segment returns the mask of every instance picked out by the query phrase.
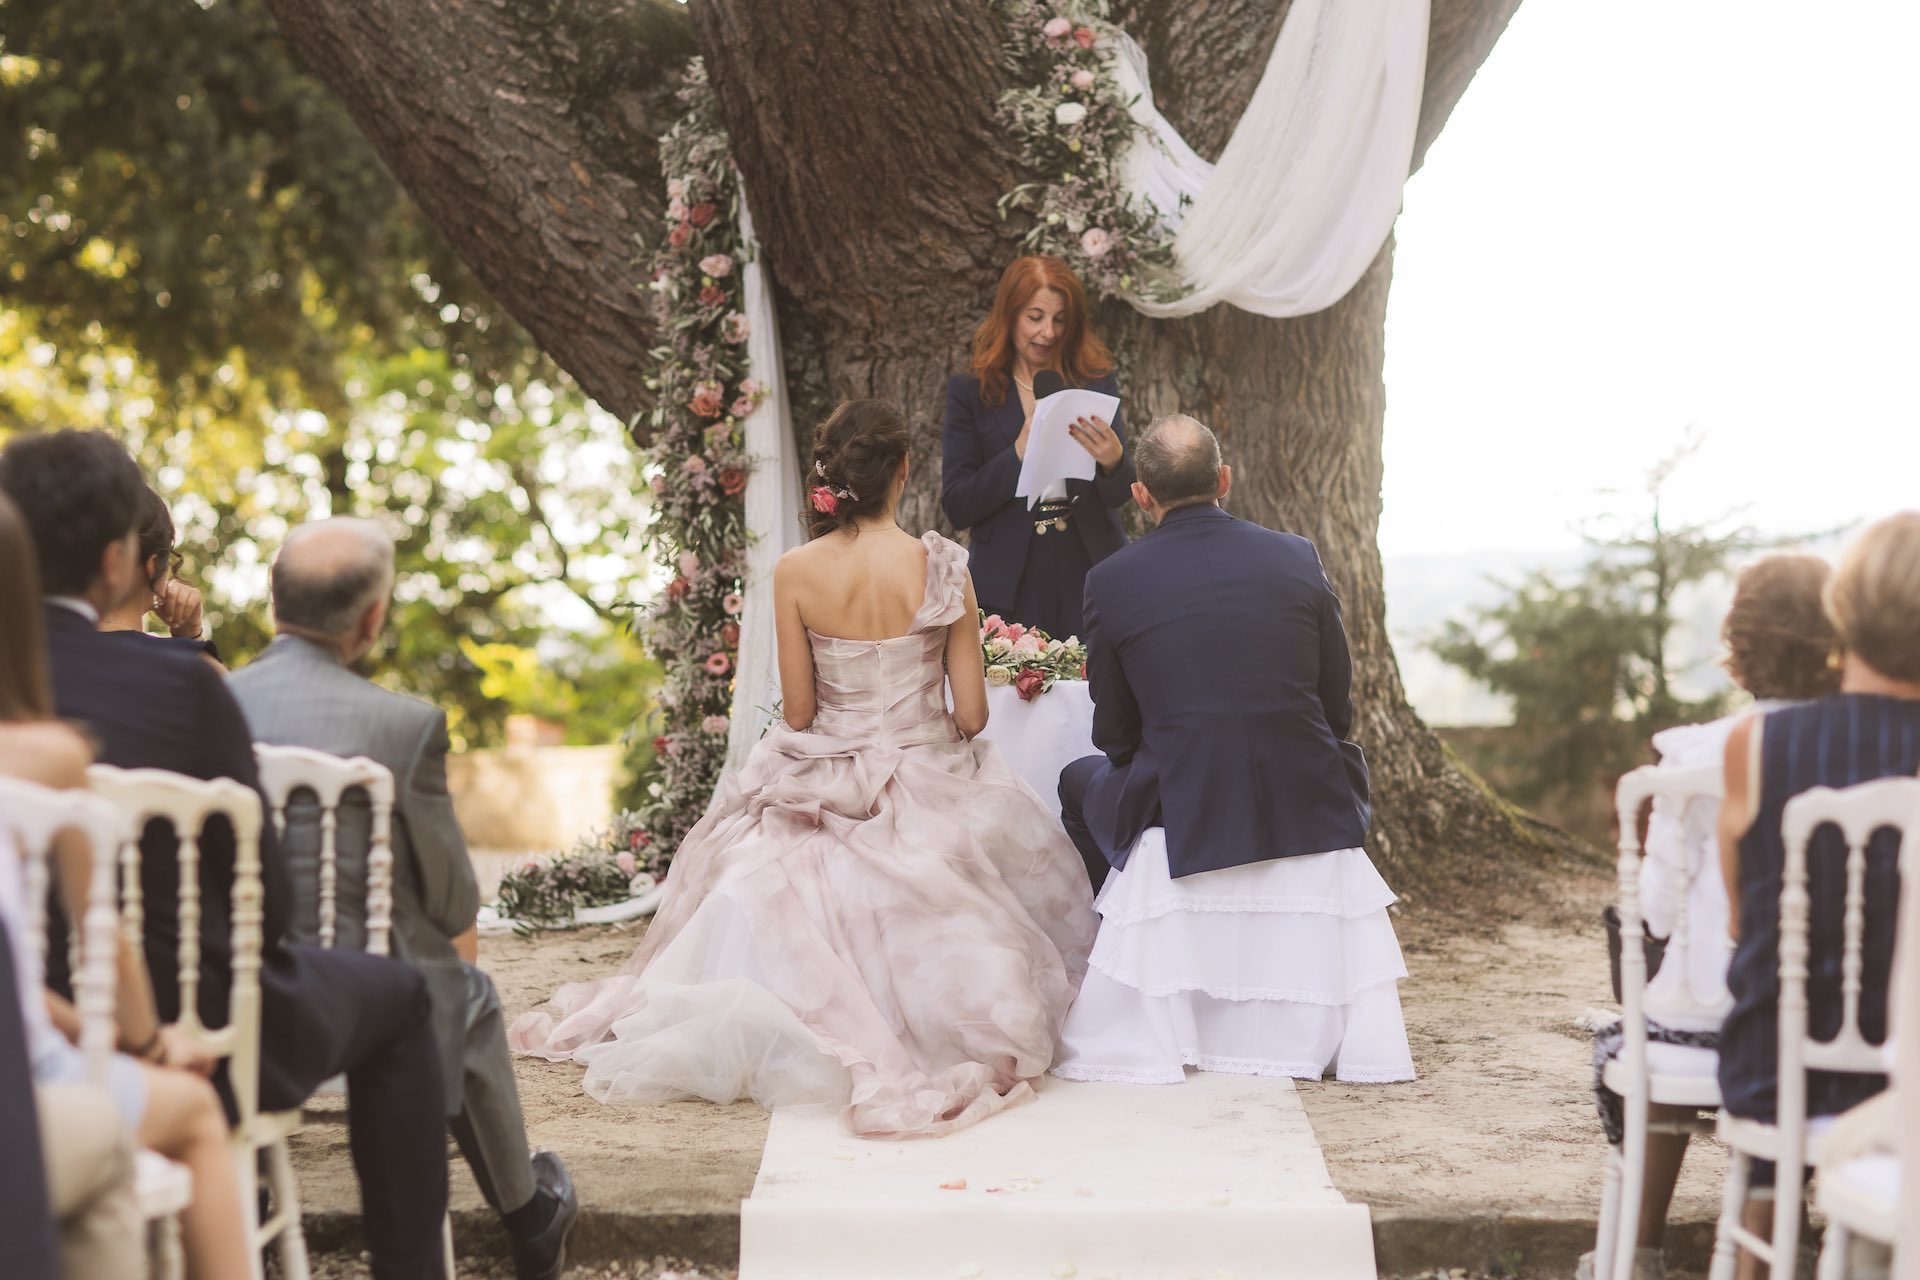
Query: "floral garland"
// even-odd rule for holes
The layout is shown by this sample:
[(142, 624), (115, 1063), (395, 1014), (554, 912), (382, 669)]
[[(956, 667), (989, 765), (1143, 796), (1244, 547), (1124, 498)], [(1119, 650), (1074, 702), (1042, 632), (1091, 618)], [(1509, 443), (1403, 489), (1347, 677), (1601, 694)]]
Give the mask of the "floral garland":
[(1043, 630), (1006, 623), (999, 615), (981, 615), (980, 635), (987, 683), (996, 687), (1013, 686), (1023, 701), (1029, 701), (1051, 688), (1059, 680), (1086, 680), (1087, 649), (1075, 637), (1064, 640), (1051, 638)]
[(1002, 93), (997, 116), (1018, 141), (1021, 164), (1051, 178), (1014, 186), (997, 203), (1003, 218), (1014, 209), (1033, 213), (1033, 225), (1022, 241), (1031, 251), (1061, 257), (1100, 296), (1161, 300), (1176, 293), (1171, 231), (1157, 208), (1126, 191), (1118, 160), (1128, 143), (1147, 138), (1117, 80), (1107, 0), (1002, 0), (1001, 8), (1009, 26), (1006, 61), (1021, 86)]
[(659, 307), (663, 343), (648, 354), (657, 365), (645, 455), (653, 496), (647, 546), (675, 575), (636, 629), (644, 644), (666, 667), (657, 700), (660, 723), (653, 762), (641, 779), (651, 800), (641, 810), (635, 850), (645, 868), (662, 875), (681, 841), (704, 811), (725, 761), (740, 628), (743, 557), (751, 536), (745, 524), (743, 495), (753, 463), (743, 449), (742, 423), (767, 393), (747, 372), (748, 321), (742, 311), (741, 267), (751, 252), (740, 231), (740, 185), (703, 63), (693, 59), (678, 95), (687, 112), (661, 139), (661, 156), (668, 200), (663, 234), (652, 255), (649, 284)]
[(639, 858), (649, 836), (640, 813), (625, 811), (616, 815), (611, 829), (586, 833), (567, 851), (542, 858), (529, 858), (502, 877), (496, 896), (500, 915), (514, 922), (516, 932), (525, 934), (544, 929), (571, 927), (577, 909), (624, 902), (652, 883)]

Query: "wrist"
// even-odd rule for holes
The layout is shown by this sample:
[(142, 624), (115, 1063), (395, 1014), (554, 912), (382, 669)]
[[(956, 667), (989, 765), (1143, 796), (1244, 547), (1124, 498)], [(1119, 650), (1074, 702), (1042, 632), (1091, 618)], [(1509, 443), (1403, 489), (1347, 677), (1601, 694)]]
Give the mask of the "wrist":
[(148, 1063), (157, 1061), (162, 1047), (162, 1027), (156, 1026), (145, 1042), (139, 1046), (128, 1048), (129, 1055)]

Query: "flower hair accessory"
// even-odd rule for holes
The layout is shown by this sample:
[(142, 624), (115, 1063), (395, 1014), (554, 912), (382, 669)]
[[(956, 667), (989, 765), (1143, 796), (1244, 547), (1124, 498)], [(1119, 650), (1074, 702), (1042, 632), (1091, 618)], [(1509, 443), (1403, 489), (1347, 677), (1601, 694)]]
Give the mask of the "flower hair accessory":
[[(837, 515), (840, 502), (858, 502), (857, 495), (849, 488), (837, 488), (825, 483), (813, 486), (810, 492), (811, 505), (815, 511), (828, 516)], [(813, 472), (824, 481), (827, 477), (823, 462), (816, 461)]]

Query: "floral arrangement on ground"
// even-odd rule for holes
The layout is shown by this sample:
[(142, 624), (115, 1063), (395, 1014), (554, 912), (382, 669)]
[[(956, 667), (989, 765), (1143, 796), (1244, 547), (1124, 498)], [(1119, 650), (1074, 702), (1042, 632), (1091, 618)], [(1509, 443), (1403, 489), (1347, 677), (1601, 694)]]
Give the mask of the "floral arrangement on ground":
[(1005, 622), (1000, 616), (982, 614), (980, 632), (987, 683), (995, 687), (1013, 686), (1025, 702), (1050, 689), (1058, 680), (1085, 680), (1086, 649), (1075, 636), (1064, 640), (1049, 637), (1044, 631)]
[(516, 933), (571, 927), (577, 909), (621, 903), (650, 888), (655, 879), (640, 856), (648, 837), (644, 815), (630, 810), (617, 814), (611, 827), (589, 833), (564, 852), (528, 859), (501, 878), (496, 907), (501, 917), (514, 921)]
[(1115, 75), (1115, 35), (1106, 0), (1047, 3), (1043, 0), (1001, 0), (1000, 9), (1009, 27), (1006, 58), (1019, 86), (1005, 91), (997, 104), (997, 116), (1018, 141), (1021, 164), (1047, 178), (1014, 186), (998, 202), (1002, 217), (1017, 209), (1034, 215), (1024, 243), (1031, 251), (1061, 257), (1099, 295), (1157, 301), (1178, 293), (1170, 230), (1157, 208), (1126, 191), (1119, 161), (1129, 143), (1157, 144), (1130, 114), (1129, 103)]
[(657, 368), (650, 384), (657, 398), (648, 420), (646, 459), (653, 495), (647, 547), (674, 575), (636, 630), (646, 648), (664, 663), (653, 763), (640, 780), (649, 798), (640, 812), (634, 853), (642, 868), (663, 876), (674, 851), (705, 809), (724, 762), (740, 631), (742, 557), (751, 536), (745, 525), (743, 495), (753, 463), (744, 450), (742, 424), (767, 393), (748, 371), (741, 273), (750, 250), (741, 232), (739, 182), (703, 62), (691, 61), (678, 96), (686, 111), (660, 143), (667, 199), (663, 231), (652, 255), (648, 284), (659, 309), (662, 344), (649, 353)]

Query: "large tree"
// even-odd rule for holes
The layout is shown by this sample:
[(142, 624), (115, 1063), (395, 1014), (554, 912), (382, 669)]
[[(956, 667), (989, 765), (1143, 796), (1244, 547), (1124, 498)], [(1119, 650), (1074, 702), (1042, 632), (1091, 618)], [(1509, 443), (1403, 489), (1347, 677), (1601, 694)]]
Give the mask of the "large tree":
[[(705, 55), (772, 273), (797, 423), (805, 425), (842, 396), (886, 396), (907, 406), (922, 459), (936, 458), (943, 386), (1023, 229), (996, 214), (995, 200), (1024, 174), (994, 106), (1006, 83), (1003, 23), (986, 0), (690, 0), (487, 0), (459, 5), (268, 0), (293, 48), (341, 98), (394, 173), (476, 276), (590, 394), (622, 416), (647, 408), (652, 317), (637, 286), (635, 240), (659, 233), (662, 206), (656, 139), (672, 118), (677, 68), (694, 51)], [(1236, 464), (1235, 511), (1315, 540), (1344, 603), (1355, 656), (1359, 736), (1373, 763), (1377, 817), (1373, 848), (1403, 875), (1434, 870), (1448, 851), (1540, 851), (1540, 835), (1455, 762), (1408, 705), (1387, 635), (1378, 534), (1382, 466), (1384, 324), (1392, 241), (1347, 298), (1319, 315), (1281, 322), (1222, 307), (1190, 319), (1157, 322), (1110, 304), (1100, 320), (1118, 347), (1132, 420), (1179, 406), (1216, 427)], [(1250, 96), (1289, 6), (1265, 0), (1121, 0), (1114, 13), (1151, 54), (1161, 108), (1200, 152), (1217, 154)], [(1417, 164), (1520, 0), (1434, 0)], [(942, 526), (935, 467), (921, 466), (902, 510), (908, 527)]]

